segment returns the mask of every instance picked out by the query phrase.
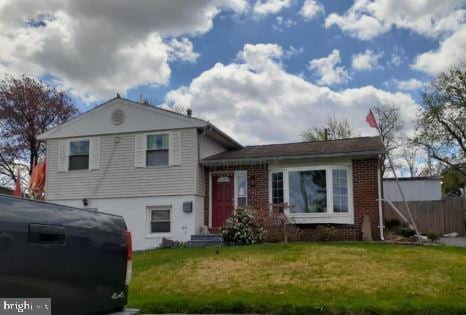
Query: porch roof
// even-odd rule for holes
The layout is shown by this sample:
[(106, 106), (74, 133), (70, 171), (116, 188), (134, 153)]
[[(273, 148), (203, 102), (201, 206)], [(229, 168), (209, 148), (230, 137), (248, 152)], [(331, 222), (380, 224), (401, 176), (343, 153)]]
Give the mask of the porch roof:
[(351, 157), (376, 156), (384, 152), (384, 146), (379, 137), (360, 137), (353, 138), (323, 141), (276, 144), (264, 145), (248, 146), (238, 149), (225, 151), (208, 157), (201, 160), (201, 164), (210, 165), (221, 163), (237, 162), (270, 161), (288, 159), (306, 159), (332, 157)]

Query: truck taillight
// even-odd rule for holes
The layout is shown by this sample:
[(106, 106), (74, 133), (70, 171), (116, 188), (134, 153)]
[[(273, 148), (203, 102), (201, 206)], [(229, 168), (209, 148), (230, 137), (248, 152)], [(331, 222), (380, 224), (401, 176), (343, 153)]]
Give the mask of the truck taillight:
[(131, 233), (128, 231), (126, 231), (127, 251), (127, 264), (126, 277), (125, 284), (128, 285), (129, 285), (130, 282), (132, 277), (132, 242)]

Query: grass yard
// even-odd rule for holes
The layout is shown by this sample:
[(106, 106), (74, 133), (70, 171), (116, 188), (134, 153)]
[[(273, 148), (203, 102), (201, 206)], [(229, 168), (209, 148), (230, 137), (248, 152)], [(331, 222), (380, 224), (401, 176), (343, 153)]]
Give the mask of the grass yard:
[(129, 305), (141, 309), (143, 313), (179, 312), (184, 313), (241, 313), (273, 313), (292, 314), (327, 313), (361, 313), (367, 311), (381, 313), (399, 312), (403, 313), (430, 312), (466, 313), (466, 248), (403, 246), (369, 243), (293, 243), (286, 248), (281, 244), (266, 244), (240, 247), (161, 249), (134, 254), (133, 276), (129, 296)]

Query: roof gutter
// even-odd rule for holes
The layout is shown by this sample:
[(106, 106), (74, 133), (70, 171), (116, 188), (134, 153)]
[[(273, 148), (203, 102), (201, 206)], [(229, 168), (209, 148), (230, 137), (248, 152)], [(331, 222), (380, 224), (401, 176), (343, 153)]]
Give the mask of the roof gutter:
[(295, 155), (287, 156), (285, 155), (281, 156), (263, 157), (253, 158), (235, 159), (201, 160), (200, 164), (205, 166), (222, 164), (235, 163), (265, 162), (285, 160), (313, 159), (329, 158), (344, 157), (360, 157), (377, 156), (385, 151), (364, 151), (362, 152), (343, 153), (325, 154), (301, 155)]

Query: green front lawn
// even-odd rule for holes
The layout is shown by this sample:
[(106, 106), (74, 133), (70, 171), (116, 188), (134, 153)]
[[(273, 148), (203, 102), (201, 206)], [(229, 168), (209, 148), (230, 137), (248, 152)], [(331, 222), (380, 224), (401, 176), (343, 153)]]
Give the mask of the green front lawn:
[(192, 313), (263, 313), (308, 314), (314, 312), (354, 312), (373, 311), (382, 313), (399, 312), (409, 313), (426, 311), (466, 313), (466, 248), (402, 246), (370, 243), (293, 243), (286, 248), (281, 244), (268, 244), (238, 247), (161, 249), (134, 254), (133, 277), (129, 294), (129, 306), (141, 309), (143, 313), (181, 312)]

